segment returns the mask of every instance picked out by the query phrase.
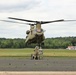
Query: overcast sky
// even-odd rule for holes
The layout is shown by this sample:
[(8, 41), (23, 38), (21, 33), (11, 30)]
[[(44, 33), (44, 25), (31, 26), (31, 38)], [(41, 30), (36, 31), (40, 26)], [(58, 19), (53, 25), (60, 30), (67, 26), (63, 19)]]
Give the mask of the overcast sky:
[[(68, 20), (76, 20), (76, 0), (0, 0), (0, 20), (8, 20), (7, 16), (8, 17), (13, 17), (25, 19), (35, 20), (42, 21), (49, 21), (61, 19)], [(45, 31), (46, 29), (45, 34), (44, 32), (46, 38), (55, 37), (63, 37), (72, 36), (76, 36), (76, 21), (72, 21), (74, 22), (65, 22), (51, 23), (42, 25), (42, 27)], [(0, 38), (4, 38), (2, 37), (9, 38), (25, 38), (26, 36), (26, 30), (29, 30), (29, 26), (25, 24), (20, 24), (14, 23), (4, 22), (0, 21)]]

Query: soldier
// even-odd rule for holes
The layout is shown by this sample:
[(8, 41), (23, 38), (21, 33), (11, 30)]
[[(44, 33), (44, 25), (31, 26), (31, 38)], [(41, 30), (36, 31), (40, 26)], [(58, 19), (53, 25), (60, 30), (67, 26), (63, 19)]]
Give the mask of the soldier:
[(40, 47), (36, 46), (34, 51), (35, 59), (39, 59), (39, 48)]
[(31, 54), (31, 59), (36, 59), (36, 60), (40, 59), (39, 48), (40, 47), (36, 46), (34, 52), (34, 54)]

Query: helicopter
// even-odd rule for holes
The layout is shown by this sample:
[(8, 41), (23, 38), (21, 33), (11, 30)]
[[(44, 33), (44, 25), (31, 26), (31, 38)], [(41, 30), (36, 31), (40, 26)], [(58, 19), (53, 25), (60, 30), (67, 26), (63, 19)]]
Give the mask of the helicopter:
[(34, 43), (38, 45), (40, 47), (42, 45), (44, 45), (45, 35), (44, 37), (44, 32), (46, 32), (42, 29), (41, 25), (44, 24), (56, 22), (61, 22), (65, 20), (63, 19), (51, 21), (36, 21), (23, 19), (18, 18), (8, 17), (8, 19), (18, 20), (22, 21), (31, 22), (26, 24), (29, 25), (30, 25), (30, 30), (27, 30), (26, 33), (27, 34), (26, 38), (25, 43), (28, 45), (32, 43)]

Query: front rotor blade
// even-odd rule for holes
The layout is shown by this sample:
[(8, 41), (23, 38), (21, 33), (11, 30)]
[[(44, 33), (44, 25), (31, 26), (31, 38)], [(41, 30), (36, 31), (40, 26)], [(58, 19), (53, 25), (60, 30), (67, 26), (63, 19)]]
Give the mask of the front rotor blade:
[(60, 20), (48, 21), (41, 21), (41, 24), (44, 24), (56, 22), (60, 22), (64, 21), (64, 19), (60, 19)]
[(18, 20), (30, 22), (37, 22), (35, 21), (23, 19), (16, 18), (10, 17), (7, 18), (11, 19)]

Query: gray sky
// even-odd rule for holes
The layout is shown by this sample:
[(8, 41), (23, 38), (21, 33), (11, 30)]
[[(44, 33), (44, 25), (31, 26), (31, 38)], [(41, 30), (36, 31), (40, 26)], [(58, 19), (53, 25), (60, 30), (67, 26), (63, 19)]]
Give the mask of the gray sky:
[[(76, 0), (0, 0), (0, 20), (7, 20), (9, 19), (6, 17), (14, 17), (27, 19), (34, 20), (42, 21), (46, 21), (50, 20), (49, 21), (61, 19), (70, 20), (76, 20)], [(76, 36), (76, 23), (75, 21), (73, 22), (65, 22), (51, 23), (43, 25), (42, 26), (43, 29), (46, 30), (45, 33), (46, 38), (49, 37), (47, 38), (54, 37), (63, 37), (72, 36)], [(24, 24), (10, 23), (6, 22), (2, 22), (0, 21), (0, 37), (11, 38), (25, 38), (26, 36), (26, 30), (29, 30), (29, 26), (25, 24), (24, 26)]]

